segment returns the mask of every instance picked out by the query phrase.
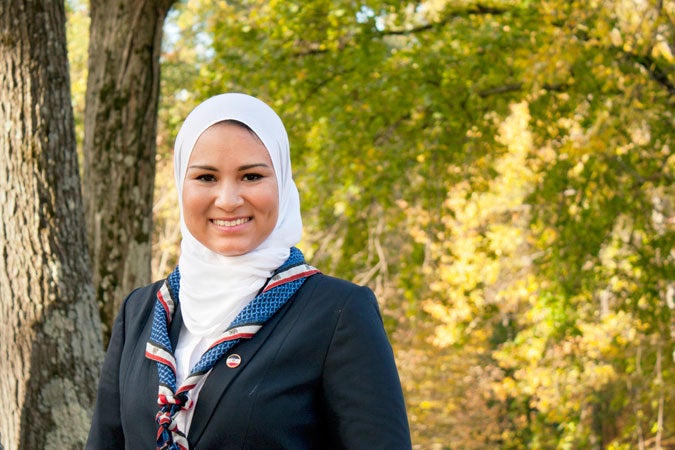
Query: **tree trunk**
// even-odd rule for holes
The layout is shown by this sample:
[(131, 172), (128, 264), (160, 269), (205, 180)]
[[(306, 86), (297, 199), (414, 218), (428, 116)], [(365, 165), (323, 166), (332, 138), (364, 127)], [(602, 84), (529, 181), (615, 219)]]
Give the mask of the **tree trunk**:
[(173, 0), (91, 0), (90, 5), (91, 23), (90, 27), (89, 68), (85, 110), (84, 159), (83, 181), (88, 242), (93, 262), (93, 280), (104, 329), (104, 339), (107, 343), (112, 322), (124, 297), (134, 288), (150, 282), (152, 214), (155, 167), (157, 117), (159, 83), (159, 62), (163, 22)]
[(0, 207), (2, 214), (0, 233), (0, 396), (3, 408), (0, 418), (0, 447), (6, 450), (31, 449), (82, 448), (87, 434), (95, 395), (102, 352), (99, 318), (94, 297), (86, 239), (70, 93), (65, 31), (64, 2), (44, 0), (4, 0), (0, 6)]

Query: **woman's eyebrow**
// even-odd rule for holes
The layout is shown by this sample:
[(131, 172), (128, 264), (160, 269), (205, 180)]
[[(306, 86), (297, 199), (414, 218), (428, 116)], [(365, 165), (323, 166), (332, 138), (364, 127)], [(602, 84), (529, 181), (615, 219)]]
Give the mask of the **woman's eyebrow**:
[[(246, 164), (238, 167), (237, 170), (240, 171), (244, 171), (259, 167), (266, 168), (271, 168), (270, 164), (262, 163), (253, 163), (251, 164)], [(210, 165), (194, 164), (189, 166), (188, 165), (188, 170), (201, 170), (212, 171), (216, 172), (219, 170), (215, 167)]]
[(203, 170), (212, 171), (218, 171), (218, 169), (214, 167), (209, 165), (205, 165), (195, 164), (196, 165), (192, 165), (188, 166), (188, 170), (191, 169)]
[(270, 166), (268, 164), (264, 163), (255, 163), (253, 164), (249, 164), (240, 166), (238, 170), (241, 171), (249, 170), (253, 168), (261, 167), (266, 168), (270, 168)]

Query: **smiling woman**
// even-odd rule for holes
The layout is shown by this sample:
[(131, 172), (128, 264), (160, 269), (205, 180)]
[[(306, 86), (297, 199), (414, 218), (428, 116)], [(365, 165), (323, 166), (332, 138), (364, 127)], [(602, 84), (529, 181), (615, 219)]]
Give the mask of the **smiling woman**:
[(265, 147), (255, 134), (239, 122), (225, 121), (211, 126), (200, 136), (190, 156), (182, 194), (183, 211), (185, 224), (195, 239), (214, 252), (224, 256), (239, 256), (257, 248), (270, 234), (276, 225), (278, 214), (278, 188), (272, 161)]
[(411, 444), (401, 385), (375, 297), (370, 289), (322, 274), (307, 263), (297, 245), (303, 233), (298, 192), (292, 176), (288, 138), (281, 119), (264, 102), (244, 94), (223, 94), (204, 101), (187, 117), (176, 139), (174, 160), (181, 218), (182, 243), (179, 264), (166, 279), (130, 293), (115, 323), (99, 385), (97, 404), (87, 449), (145, 448), (155, 442), (158, 449), (185, 450), (190, 448), (233, 449), (411, 449)]

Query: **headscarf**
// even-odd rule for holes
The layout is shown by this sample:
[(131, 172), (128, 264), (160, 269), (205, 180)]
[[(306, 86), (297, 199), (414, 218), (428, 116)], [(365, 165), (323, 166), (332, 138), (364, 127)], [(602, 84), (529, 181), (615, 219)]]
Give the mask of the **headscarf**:
[[(177, 136), (174, 149), (174, 174), (178, 192), (182, 238), (179, 265), (181, 276), (179, 301), (184, 324), (191, 333), (200, 336), (208, 336), (217, 333), (227, 326), (240, 310), (255, 296), (267, 279), (289, 256), (291, 247), (299, 242), (302, 232), (302, 224), (298, 191), (292, 177), (288, 136), (280, 118), (267, 104), (256, 98), (242, 93), (228, 93), (211, 97), (199, 105), (188, 115)], [(279, 206), (277, 223), (270, 235), (254, 250), (239, 256), (224, 256), (210, 250), (194, 238), (186, 227), (183, 211), (182, 196), (184, 181), (190, 156), (198, 139), (208, 127), (225, 120), (234, 120), (245, 124), (258, 136), (269, 153), (277, 180), (279, 196)]]

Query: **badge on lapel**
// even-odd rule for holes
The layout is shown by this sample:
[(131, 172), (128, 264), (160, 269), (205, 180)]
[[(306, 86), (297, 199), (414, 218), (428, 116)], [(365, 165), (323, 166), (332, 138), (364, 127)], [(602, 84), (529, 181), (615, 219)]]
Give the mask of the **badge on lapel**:
[(239, 366), (241, 362), (241, 358), (240, 355), (236, 354), (232, 354), (227, 357), (226, 362), (227, 367), (231, 368), (235, 368)]

